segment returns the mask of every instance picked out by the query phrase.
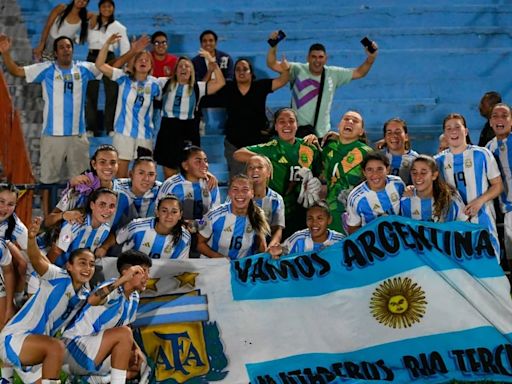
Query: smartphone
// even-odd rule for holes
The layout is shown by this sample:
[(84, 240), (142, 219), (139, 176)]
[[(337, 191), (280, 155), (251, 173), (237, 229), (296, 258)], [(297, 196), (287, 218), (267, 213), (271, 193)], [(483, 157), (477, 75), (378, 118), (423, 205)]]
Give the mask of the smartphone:
[(279, 30), (278, 33), (277, 38), (275, 39), (268, 39), (268, 44), (272, 47), (274, 47), (287, 36), (286, 35), (283, 30)]
[(363, 46), (367, 48), (370, 53), (373, 53), (377, 50), (373, 48), (372, 44), (373, 42), (367, 37), (365, 37), (360, 41)]

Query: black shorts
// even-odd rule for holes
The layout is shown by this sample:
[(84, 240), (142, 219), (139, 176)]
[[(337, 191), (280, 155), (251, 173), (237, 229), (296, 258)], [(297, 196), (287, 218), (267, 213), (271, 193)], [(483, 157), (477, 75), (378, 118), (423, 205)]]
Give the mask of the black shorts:
[(183, 149), (190, 144), (200, 146), (200, 139), (198, 127), (194, 119), (188, 120), (182, 120), (171, 118), (162, 117), (161, 125), (157, 137), (155, 146), (154, 157), (157, 164), (170, 168), (179, 169), (182, 159), (183, 153)]

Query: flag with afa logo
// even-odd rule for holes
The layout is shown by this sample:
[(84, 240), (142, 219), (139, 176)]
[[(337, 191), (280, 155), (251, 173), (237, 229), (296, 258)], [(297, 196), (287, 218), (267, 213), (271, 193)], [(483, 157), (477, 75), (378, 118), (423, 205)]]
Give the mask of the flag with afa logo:
[(488, 232), (473, 224), (458, 222), (446, 224), (427, 223), (391, 216), (376, 220), (340, 243), (315, 253), (297, 254), (274, 260), (263, 254), (236, 260), (189, 260), (155, 261), (138, 315), (136, 336), (155, 366), (156, 380), (161, 383), (302, 384), (382, 382), (405, 383), (437, 383), (452, 380), (490, 380), (512, 383), (512, 304), (509, 284), (497, 262)]

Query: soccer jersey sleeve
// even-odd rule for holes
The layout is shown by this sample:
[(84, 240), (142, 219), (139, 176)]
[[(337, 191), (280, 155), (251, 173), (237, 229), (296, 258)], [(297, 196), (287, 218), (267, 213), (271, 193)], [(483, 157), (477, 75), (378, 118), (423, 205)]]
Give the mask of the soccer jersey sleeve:
[(487, 168), (487, 177), (490, 181), (491, 180), (497, 177), (501, 177), (501, 174), (496, 160), (494, 156), (492, 155), (491, 151), (486, 148), (484, 148)]
[(56, 244), (58, 248), (65, 252), (67, 252), (74, 238), (73, 226), (70, 222), (65, 221), (63, 225)]
[(44, 80), (45, 72), (54, 64), (50, 62), (38, 63), (23, 67), (25, 74), (25, 78), (28, 83), (40, 83)]
[(6, 266), (10, 264), (12, 260), (12, 257), (10, 252), (5, 241), (2, 239), (0, 239), (0, 265), (1, 267)]
[(346, 210), (348, 216), (347, 219), (347, 225), (352, 226), (354, 227), (359, 226), (362, 224), (362, 220), (358, 212), (357, 205), (358, 199), (355, 198), (355, 193), (353, 193), (358, 191), (354, 190), (349, 194), (348, 198)]

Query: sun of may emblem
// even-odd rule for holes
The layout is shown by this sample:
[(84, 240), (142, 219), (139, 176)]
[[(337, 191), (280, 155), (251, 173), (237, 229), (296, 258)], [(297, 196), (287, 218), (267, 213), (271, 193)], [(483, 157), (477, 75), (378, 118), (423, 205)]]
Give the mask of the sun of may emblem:
[(406, 328), (410, 327), (415, 323), (419, 323), (424, 314), (427, 303), (425, 293), (418, 284), (414, 283), (409, 277), (404, 278), (397, 277), (385, 281), (378, 286), (373, 293), (370, 303), (370, 309), (373, 316), (378, 322), (392, 328)]

